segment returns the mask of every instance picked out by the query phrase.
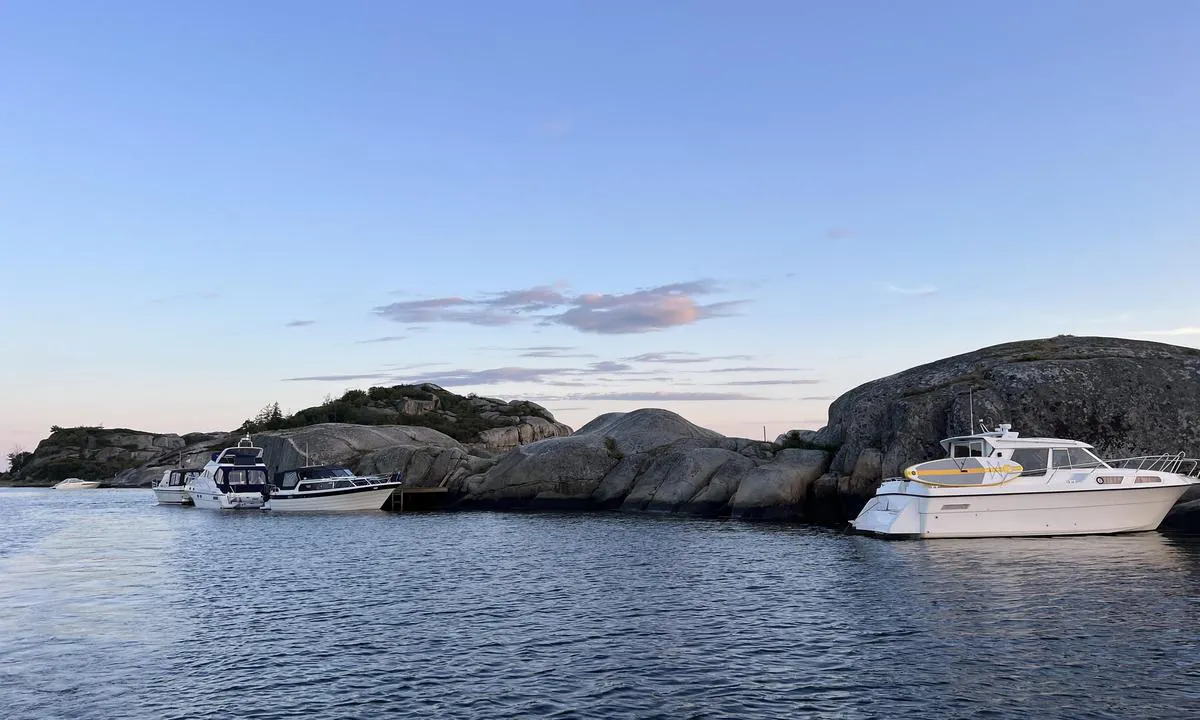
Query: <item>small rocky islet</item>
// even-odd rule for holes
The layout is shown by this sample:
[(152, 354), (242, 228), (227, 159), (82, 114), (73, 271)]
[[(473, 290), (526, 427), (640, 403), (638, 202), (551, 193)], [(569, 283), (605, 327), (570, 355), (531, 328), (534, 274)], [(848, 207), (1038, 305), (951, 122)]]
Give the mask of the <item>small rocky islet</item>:
[[(343, 464), (362, 474), (403, 472), (409, 487), (446, 487), (451, 508), (615, 510), (838, 524), (853, 518), (884, 477), (898, 475), (905, 466), (939, 456), (942, 438), (1009, 421), (1023, 435), (1081, 439), (1094, 445), (1103, 458), (1180, 452), (1200, 457), (1200, 349), (1116, 338), (1059, 336), (1052, 338), (1001, 344), (922, 365), (855, 387), (830, 404), (828, 424), (819, 430), (793, 430), (769, 442), (722, 436), (667, 410), (650, 408), (601, 415), (574, 432), (534, 402), (457, 395), (432, 384), (356, 390), (285, 418), (272, 407), (233, 433), (157, 434), (124, 429), (56, 428), (32, 453), (24, 454), (6, 479), (13, 485), (50, 485), (68, 476), (105, 478), (110, 487), (144, 487), (175, 465), (202, 466), (212, 451), (231, 445), (249, 429), (272, 471), (313, 462)], [(1200, 488), (1192, 488), (1164, 520), (1163, 528), (1200, 533)]]

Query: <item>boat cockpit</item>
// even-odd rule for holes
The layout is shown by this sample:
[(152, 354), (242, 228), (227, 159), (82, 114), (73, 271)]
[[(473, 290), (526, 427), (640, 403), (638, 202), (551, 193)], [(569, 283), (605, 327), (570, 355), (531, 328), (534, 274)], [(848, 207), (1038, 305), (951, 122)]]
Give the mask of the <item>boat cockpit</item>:
[(312, 492), (364, 487), (387, 483), (391, 479), (377, 476), (357, 476), (350, 469), (335, 465), (323, 465), (298, 468), (276, 473), (275, 483), (278, 488), (285, 491)]

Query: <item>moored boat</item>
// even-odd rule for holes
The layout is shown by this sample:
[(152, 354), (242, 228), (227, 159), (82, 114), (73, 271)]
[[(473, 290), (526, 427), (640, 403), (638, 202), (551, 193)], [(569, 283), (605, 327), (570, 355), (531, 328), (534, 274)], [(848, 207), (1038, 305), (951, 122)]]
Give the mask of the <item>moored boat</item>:
[(187, 480), (184, 490), (197, 508), (225, 510), (248, 509), (260, 509), (264, 506), (268, 492), (268, 470), (263, 461), (263, 449), (255, 446), (247, 435), (241, 439), (236, 446), (212, 453), (211, 459), (199, 473)]
[(53, 486), (53, 489), (60, 490), (69, 490), (92, 489), (99, 488), (100, 482), (98, 481), (86, 480), (78, 478), (67, 478)]
[(152, 486), (158, 504), (192, 505), (193, 501), (185, 489), (189, 481), (199, 475), (203, 470), (199, 468), (172, 468), (165, 471), (159, 481)]
[(296, 468), (275, 473), (275, 482), (270, 489), (270, 496), (265, 508), (272, 511), (312, 511), (317, 512), (379, 510), (394, 490), (403, 484), (398, 475), (390, 477), (355, 475), (350, 469), (337, 465), (321, 465)]
[(1154, 530), (1177, 500), (1197, 479), (1200, 460), (1185, 458), (1183, 453), (1105, 461), (1094, 455), (1092, 446), (1079, 441), (1050, 438), (1023, 438), (1008, 425), (1000, 425), (996, 431), (946, 439), (941, 442), (949, 457), (908, 467), (900, 478), (885, 480), (850, 525), (857, 532), (891, 538), (946, 538), (1107, 534)]

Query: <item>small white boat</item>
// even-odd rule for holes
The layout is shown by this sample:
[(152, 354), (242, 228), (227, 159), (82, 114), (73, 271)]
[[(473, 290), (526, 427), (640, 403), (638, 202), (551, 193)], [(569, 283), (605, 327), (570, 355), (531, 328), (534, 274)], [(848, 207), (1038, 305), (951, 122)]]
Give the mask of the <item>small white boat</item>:
[(297, 468), (276, 473), (276, 483), (271, 487), (266, 509), (277, 512), (300, 511), (314, 511), (318, 512), (380, 510), (392, 492), (403, 484), (398, 475), (390, 477), (372, 476), (357, 476), (347, 468), (335, 465), (322, 465)]
[(172, 468), (165, 471), (161, 479), (152, 486), (158, 504), (192, 505), (193, 501), (185, 489), (187, 483), (201, 473), (203, 469), (195, 468)]
[(212, 458), (199, 473), (187, 480), (184, 490), (197, 508), (225, 510), (246, 509), (261, 509), (266, 501), (268, 490), (268, 470), (262, 459), (263, 449), (253, 446), (250, 436), (244, 436), (236, 446), (212, 453)]
[(885, 480), (850, 525), (857, 532), (891, 538), (946, 538), (1107, 534), (1154, 530), (1177, 500), (1197, 479), (1200, 460), (1184, 458), (1183, 453), (1104, 461), (1092, 453), (1092, 446), (1078, 441), (1049, 438), (1022, 438), (1006, 424), (994, 431), (942, 440), (949, 457), (908, 467), (901, 478)]
[(92, 489), (98, 488), (101, 482), (97, 481), (85, 480), (78, 478), (67, 478), (53, 486), (53, 489), (60, 490), (69, 490)]

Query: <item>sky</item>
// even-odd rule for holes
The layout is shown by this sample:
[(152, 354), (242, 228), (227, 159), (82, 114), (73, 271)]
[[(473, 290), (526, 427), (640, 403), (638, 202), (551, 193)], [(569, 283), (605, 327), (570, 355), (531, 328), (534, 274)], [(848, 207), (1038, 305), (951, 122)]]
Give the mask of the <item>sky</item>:
[(0, 15), (0, 450), (32, 450), (54, 425), (97, 425), (176, 433), (232, 429), (270, 402), (294, 412), (352, 388), (430, 381), (459, 393), (538, 401), (573, 428), (604, 412), (661, 406), (726, 434), (754, 438), (825, 425), (830, 400), (863, 382), (932, 360), (998, 343), (1061, 334), (1118, 336), (1200, 347), (1200, 120), (1200, 2), (1162, 0), (739, 2), (307, 2), (7, 1)]

